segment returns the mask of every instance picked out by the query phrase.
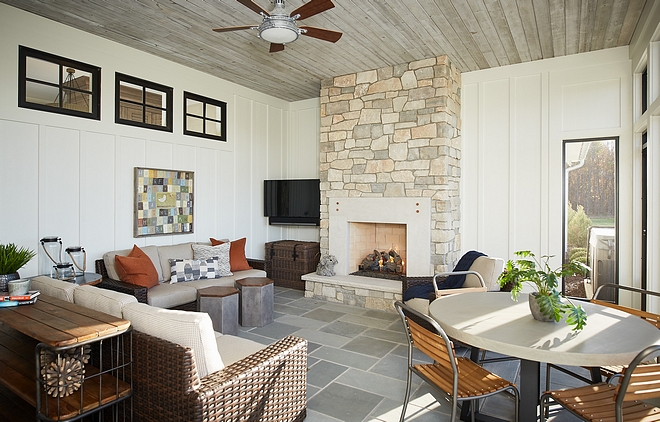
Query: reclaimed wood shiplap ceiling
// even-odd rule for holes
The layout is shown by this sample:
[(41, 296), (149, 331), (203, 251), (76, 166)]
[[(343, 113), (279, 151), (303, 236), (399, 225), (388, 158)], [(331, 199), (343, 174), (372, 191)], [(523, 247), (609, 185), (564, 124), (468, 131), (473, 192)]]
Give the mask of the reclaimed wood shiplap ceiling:
[[(257, 37), (255, 30), (215, 33), (210, 28), (255, 24), (261, 22), (261, 17), (235, 0), (0, 0), (18, 8), (149, 53), (288, 101), (318, 97), (321, 79), (447, 54), (460, 71), (465, 72), (628, 45), (647, 0), (333, 0), (336, 7), (305, 20), (304, 24), (343, 32), (343, 37), (335, 44), (308, 37), (301, 37), (281, 52), (269, 53), (269, 44)], [(285, 9), (290, 12), (307, 1), (287, 0)], [(272, 6), (268, 0), (253, 0), (263, 8), (270, 11)]]

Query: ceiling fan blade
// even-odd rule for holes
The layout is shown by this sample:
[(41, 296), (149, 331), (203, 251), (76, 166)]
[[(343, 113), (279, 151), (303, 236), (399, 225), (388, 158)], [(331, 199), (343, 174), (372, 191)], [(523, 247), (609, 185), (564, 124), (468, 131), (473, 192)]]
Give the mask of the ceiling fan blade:
[(307, 26), (301, 26), (298, 28), (306, 30), (306, 32), (302, 32), (302, 34), (308, 36), (327, 41), (335, 43), (341, 38), (343, 34), (339, 32), (326, 29)]
[(335, 7), (331, 0), (311, 0), (293, 11), (292, 11), (290, 16), (294, 16), (297, 14), (301, 15), (297, 20), (302, 20), (332, 8)]
[(212, 29), (213, 31), (218, 32), (226, 32), (242, 30), (249, 29), (253, 28), (256, 25), (246, 25), (242, 26), (236, 26), (220, 28), (216, 28)]
[(279, 44), (271, 43), (269, 52), (272, 53), (282, 51), (286, 48), (285, 47), (283, 44)]
[(263, 13), (269, 17), (269, 13), (264, 9), (255, 3), (251, 0), (237, 0), (238, 2), (247, 7), (253, 11), (259, 14)]

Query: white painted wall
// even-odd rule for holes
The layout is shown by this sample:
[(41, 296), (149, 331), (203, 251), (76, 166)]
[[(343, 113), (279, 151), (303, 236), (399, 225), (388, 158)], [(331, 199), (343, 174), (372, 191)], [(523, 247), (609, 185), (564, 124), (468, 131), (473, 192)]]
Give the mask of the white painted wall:
[[(234, 239), (247, 236), (246, 254), (250, 257), (263, 258), (265, 241), (287, 238), (318, 241), (318, 228), (270, 228), (263, 214), (263, 180), (267, 178), (318, 178), (319, 100), (290, 103), (118, 44), (4, 5), (0, 4), (0, 120), (0, 219), (0, 243), (12, 242), (37, 250), (39, 238), (49, 235), (61, 236), (64, 246), (83, 245), (88, 253), (88, 269), (105, 251), (151, 244), (172, 244), (187, 241), (207, 241), (209, 237)], [(102, 67), (101, 121), (17, 108), (18, 45), (22, 45)], [(133, 238), (133, 169), (138, 166), (195, 171), (195, 230), (194, 234)], [(174, 87), (174, 131), (170, 133), (114, 124), (114, 72), (119, 72)], [(184, 90), (228, 102), (228, 142), (224, 143), (182, 135), (182, 99)], [(38, 274), (38, 264), (36, 258), (20, 273), (24, 276)]]
[(462, 74), (462, 89), (461, 251), (475, 249), (509, 260), (517, 250), (528, 249), (540, 254), (556, 255), (553, 265), (560, 265), (562, 246), (562, 140), (603, 137), (619, 137), (619, 279), (622, 284), (629, 284), (632, 279), (633, 215), (632, 176), (633, 162), (631, 73), (627, 47), (606, 50), (472, 72)]

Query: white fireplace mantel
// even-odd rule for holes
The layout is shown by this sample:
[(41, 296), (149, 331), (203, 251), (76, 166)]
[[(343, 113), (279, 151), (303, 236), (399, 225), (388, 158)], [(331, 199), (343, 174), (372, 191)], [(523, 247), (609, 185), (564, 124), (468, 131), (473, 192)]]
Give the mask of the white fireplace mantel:
[(337, 257), (338, 263), (335, 267), (336, 275), (348, 275), (348, 269), (350, 241), (350, 222), (406, 224), (406, 276), (415, 277), (433, 275), (433, 269), (430, 261), (431, 255), (431, 199), (426, 197), (405, 198), (401, 197), (393, 198), (375, 198), (354, 197), (350, 198), (329, 198), (329, 253)]

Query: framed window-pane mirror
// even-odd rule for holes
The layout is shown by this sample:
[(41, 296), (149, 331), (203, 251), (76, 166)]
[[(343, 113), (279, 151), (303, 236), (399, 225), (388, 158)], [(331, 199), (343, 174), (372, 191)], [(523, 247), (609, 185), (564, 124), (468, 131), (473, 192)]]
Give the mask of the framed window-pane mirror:
[(89, 118), (100, 120), (100, 68), (62, 57), (43, 52), (26, 47), (19, 46), (19, 107)]

